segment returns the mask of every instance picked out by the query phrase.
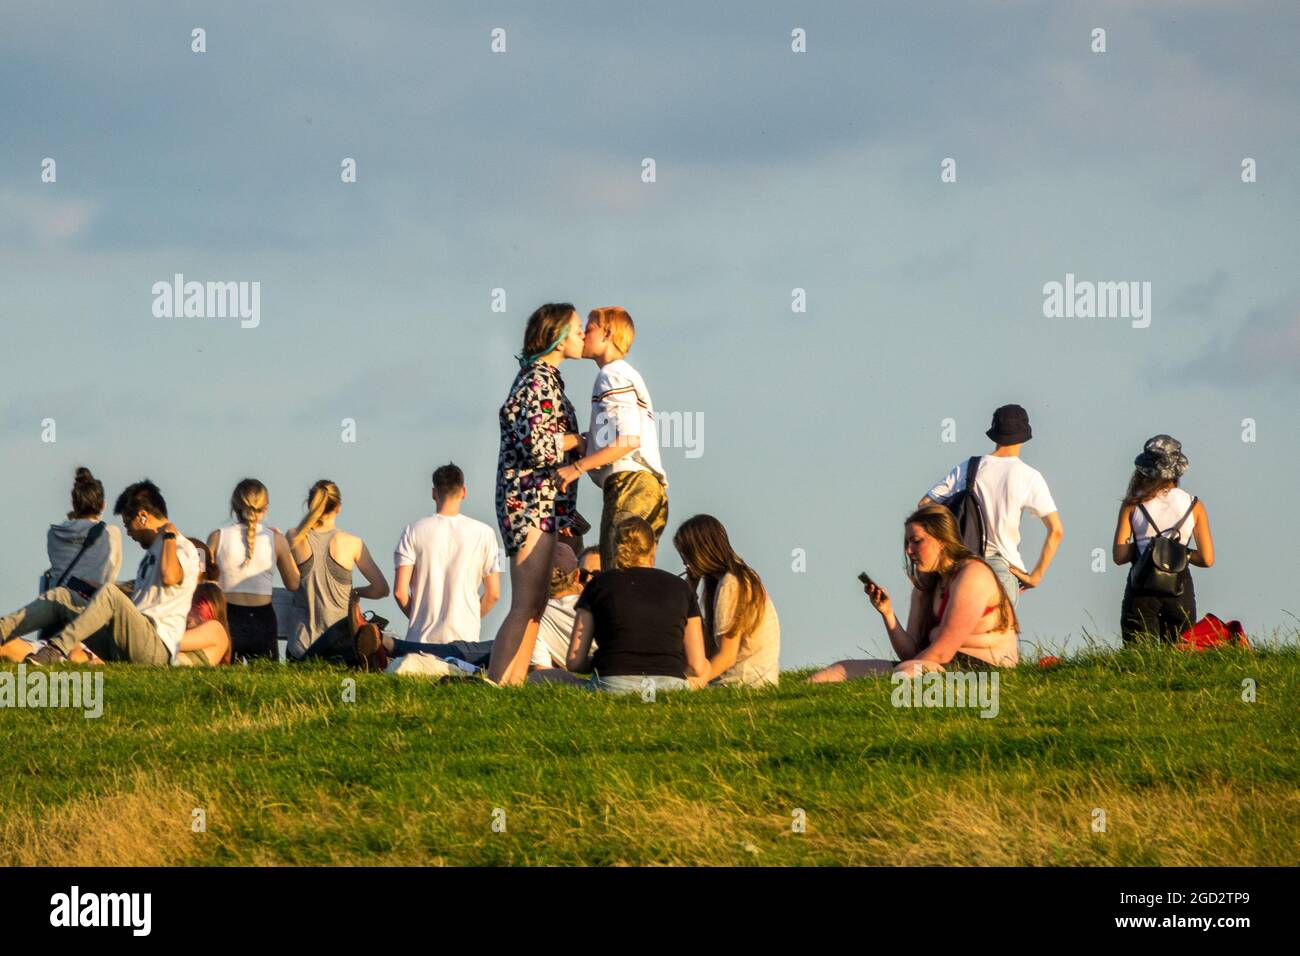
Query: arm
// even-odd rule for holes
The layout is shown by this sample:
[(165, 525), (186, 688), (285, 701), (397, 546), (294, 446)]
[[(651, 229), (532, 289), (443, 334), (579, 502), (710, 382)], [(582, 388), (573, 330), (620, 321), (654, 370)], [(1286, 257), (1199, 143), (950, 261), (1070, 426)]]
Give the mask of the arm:
[(200, 651), (221, 646), (226, 638), (225, 632), (218, 621), (210, 620), (195, 627), (187, 629), (183, 634), (179, 644), (178, 651)]
[(938, 483), (933, 486), (920, 500), (917, 505), (918, 510), (932, 505), (943, 504), (953, 496), (960, 488), (964, 488), (966, 483), (965, 472), (969, 461), (962, 461), (952, 468), (946, 476)]
[(916, 656), (916, 660), (942, 665), (949, 662), (967, 639), (972, 635), (984, 612), (984, 598), (978, 587), (972, 586), (971, 572), (974, 567), (985, 567), (977, 562), (970, 562), (955, 575), (949, 586), (950, 599), (933, 642)]
[[(177, 556), (177, 538), (168, 539), (164, 537), (160, 561), (160, 572), (161, 582), (164, 587), (171, 587), (181, 584), (184, 579), (184, 570)], [(169, 520), (165, 525), (158, 529), (159, 534), (168, 534), (179, 535), (178, 531)]]
[[(701, 619), (698, 615), (686, 619), (684, 631), (684, 642), (686, 662), (686, 677), (701, 679), (698, 683), (706, 683), (712, 676), (710, 662), (705, 653)], [(738, 644), (738, 640), (729, 643)]]
[(1038, 587), (1063, 538), (1063, 526), (1058, 512), (1053, 511), (1041, 518), (1047, 529), (1047, 534), (1037, 563), (1032, 572), (1027, 574), (1020, 569), (1008, 566), (1011, 572), (1026, 588)]
[(590, 650), (594, 635), (594, 618), (590, 611), (580, 608), (576, 613), (565, 664), (566, 670), (573, 673), (589, 673), (592, 665)]
[(483, 590), (480, 600), (480, 617), (485, 617), (500, 598), (500, 572), (491, 572), (483, 577)]
[(357, 589), (358, 596), (364, 599), (377, 600), (389, 596), (390, 590), (386, 579), (372, 558), (365, 543), (359, 539), (360, 548), (356, 560), (356, 566), (369, 583), (366, 587)]
[(301, 575), (286, 537), (277, 529), (273, 529), (274, 545), (277, 566), (283, 584), (289, 591), (296, 591), (301, 583)]
[(291, 554), (296, 564), (301, 565), (311, 557), (311, 547), (306, 535), (309, 517), (305, 516), (293, 530), (289, 540), (296, 543), (291, 544)]
[(1119, 511), (1112, 549), (1112, 557), (1114, 564), (1118, 566), (1130, 563), (1136, 559), (1136, 546), (1132, 538), (1131, 517), (1133, 510), (1133, 505), (1123, 504)]
[(892, 647), (902, 660), (908, 660), (915, 656), (921, 645), (921, 637), (919, 633), (923, 594), (913, 587), (907, 629), (900, 626), (894, 613), (890, 597), (886, 589), (874, 583), (870, 585), (864, 585), (864, 590), (876, 609), (880, 613)]
[(1196, 549), (1191, 550), (1189, 556), (1189, 562), (1199, 567), (1208, 568), (1213, 565), (1215, 556), (1213, 541), (1207, 514), (1202, 502), (1198, 501), (1195, 506), (1194, 514), (1196, 519), (1196, 523), (1193, 532)]
[(410, 583), (414, 566), (410, 564), (396, 566), (393, 590), (393, 596), (403, 614), (409, 619), (411, 615), (410, 602)]

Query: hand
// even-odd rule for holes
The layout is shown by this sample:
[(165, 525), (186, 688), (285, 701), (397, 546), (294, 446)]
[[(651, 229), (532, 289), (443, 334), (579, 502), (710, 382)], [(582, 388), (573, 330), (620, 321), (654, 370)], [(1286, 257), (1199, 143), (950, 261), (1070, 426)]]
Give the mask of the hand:
[(892, 611), (892, 605), (890, 597), (886, 589), (874, 583), (864, 585), (864, 591), (874, 607), (882, 616), (888, 619)]
[(169, 533), (180, 535), (175, 525), (172, 522), (168, 521), (157, 528), (157, 534), (161, 535)]
[(579, 479), (582, 473), (575, 465), (566, 465), (555, 470), (555, 477), (561, 491), (567, 491), (570, 486)]
[(1009, 566), (1010, 573), (1021, 583), (1020, 591), (1036, 588), (1041, 583), (1042, 577), (1042, 572), (1036, 572), (1033, 574), (1029, 574), (1022, 570), (1013, 566)]
[(704, 676), (691, 676), (687, 678), (690, 689), (695, 690), (705, 689), (709, 683), (709, 678)]
[(944, 667), (936, 662), (918, 658), (902, 662), (893, 668), (893, 672), (903, 674), (908, 677), (914, 677), (930, 671), (937, 671), (943, 673)]

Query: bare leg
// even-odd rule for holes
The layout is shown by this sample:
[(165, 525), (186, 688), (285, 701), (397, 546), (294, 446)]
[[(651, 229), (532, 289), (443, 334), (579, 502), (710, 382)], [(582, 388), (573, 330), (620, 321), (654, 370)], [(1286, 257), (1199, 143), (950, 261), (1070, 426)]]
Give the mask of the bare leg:
[(896, 665), (893, 661), (881, 660), (862, 660), (842, 660), (809, 676), (807, 682), (839, 682), (889, 674)]
[(511, 558), (510, 574), (511, 586), (511, 607), (496, 635), (488, 668), (488, 678), (502, 685), (524, 684), (536, 637), (537, 625), (545, 609), (557, 534), (529, 528), (523, 547)]

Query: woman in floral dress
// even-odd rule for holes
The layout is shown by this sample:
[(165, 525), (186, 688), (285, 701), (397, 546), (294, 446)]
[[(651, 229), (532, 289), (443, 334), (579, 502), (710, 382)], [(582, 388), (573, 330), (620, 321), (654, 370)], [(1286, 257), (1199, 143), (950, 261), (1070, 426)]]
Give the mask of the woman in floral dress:
[(558, 533), (570, 531), (576, 509), (577, 483), (562, 491), (555, 475), (556, 469), (579, 458), (585, 449), (574, 408), (566, 396), (558, 367), (564, 359), (582, 357), (583, 333), (581, 320), (571, 303), (542, 305), (530, 317), (526, 327), (519, 371), (499, 415), (501, 435), (496, 488), (496, 508), (499, 527), (510, 563), (511, 607), (497, 632), (488, 669), (488, 678), (502, 684), (522, 684), (526, 678), (538, 624), (546, 606), (551, 569)]

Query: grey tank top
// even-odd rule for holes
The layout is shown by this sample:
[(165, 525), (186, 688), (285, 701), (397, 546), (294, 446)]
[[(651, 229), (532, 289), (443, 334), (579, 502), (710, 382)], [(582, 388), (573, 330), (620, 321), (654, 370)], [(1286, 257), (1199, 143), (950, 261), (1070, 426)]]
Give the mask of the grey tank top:
[(301, 582), (294, 596), (294, 605), (298, 612), (294, 638), (286, 649), (290, 656), (301, 657), (315, 640), (332, 625), (346, 616), (352, 584), (352, 570), (343, 567), (329, 555), (329, 548), (337, 529), (321, 532), (308, 530), (307, 537), (312, 554), (300, 567)]

